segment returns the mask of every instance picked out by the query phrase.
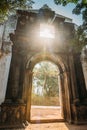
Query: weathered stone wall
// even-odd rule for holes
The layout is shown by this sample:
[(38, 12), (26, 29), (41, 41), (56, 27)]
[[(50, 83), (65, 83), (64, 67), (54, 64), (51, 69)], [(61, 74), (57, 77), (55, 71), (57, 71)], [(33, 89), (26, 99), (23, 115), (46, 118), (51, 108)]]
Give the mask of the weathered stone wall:
[(85, 46), (82, 51), (81, 58), (81, 59), (83, 70), (85, 80), (86, 88), (87, 91), (87, 46)]
[(1, 54), (0, 59), (0, 104), (4, 101), (6, 93), (7, 87), (8, 78), (10, 66), (12, 52), (12, 48), (10, 39), (10, 35), (8, 34), (13, 33), (14, 33), (14, 32), (16, 28), (16, 22), (17, 24), (16, 20), (17, 22), (17, 16), (13, 15), (14, 16), (9, 17), (8, 21), (1, 25), (0, 26), (0, 50), (2, 49), (2, 51), (0, 51), (1, 53), (0, 54)]
[(9, 17), (7, 22), (5, 22), (4, 26), (3, 39), (2, 43), (3, 42), (2, 48), (5, 53), (6, 51), (6, 53), (11, 51), (11, 45), (10, 34), (13, 33), (14, 35), (15, 31), (17, 22), (17, 16), (15, 15), (13, 15)]
[(15, 15), (11, 15), (13, 16), (10, 16), (8, 20), (5, 24), (5, 27), (3, 39), (4, 41), (9, 42), (10, 40), (10, 36), (9, 35), (10, 33), (14, 33), (14, 31), (16, 28), (17, 20), (17, 16)]
[(2, 46), (2, 38), (4, 29), (4, 25), (2, 25), (4, 24), (0, 25), (0, 50)]
[(84, 75), (86, 86), (86, 91), (87, 89), (87, 60), (82, 63)]
[(11, 53), (7, 54), (3, 54), (0, 58), (0, 104), (4, 101), (5, 97), (7, 84), (9, 71), (11, 58)]

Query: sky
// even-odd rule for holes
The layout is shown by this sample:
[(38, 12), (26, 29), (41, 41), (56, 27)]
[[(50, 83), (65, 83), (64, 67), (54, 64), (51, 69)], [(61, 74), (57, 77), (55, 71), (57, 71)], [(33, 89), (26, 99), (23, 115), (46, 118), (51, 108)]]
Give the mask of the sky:
[(81, 25), (82, 23), (82, 17), (83, 16), (79, 15), (72, 14), (72, 11), (75, 6), (74, 4), (68, 4), (68, 5), (64, 7), (59, 5), (56, 5), (54, 2), (54, 0), (32, 0), (36, 3), (33, 5), (33, 9), (37, 9), (41, 8), (44, 4), (46, 4), (54, 11), (58, 14), (60, 14), (67, 17), (71, 18), (73, 20), (73, 24), (74, 23), (78, 25)]

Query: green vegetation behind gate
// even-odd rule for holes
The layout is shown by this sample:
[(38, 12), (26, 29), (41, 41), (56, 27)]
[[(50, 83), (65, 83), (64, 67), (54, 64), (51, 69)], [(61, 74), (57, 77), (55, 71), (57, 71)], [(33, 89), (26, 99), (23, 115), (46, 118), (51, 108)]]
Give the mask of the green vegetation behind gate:
[(52, 97), (44, 96), (46, 97), (37, 95), (32, 95), (32, 100), (31, 105), (45, 106), (60, 106), (59, 96), (58, 98), (58, 96), (54, 97)]

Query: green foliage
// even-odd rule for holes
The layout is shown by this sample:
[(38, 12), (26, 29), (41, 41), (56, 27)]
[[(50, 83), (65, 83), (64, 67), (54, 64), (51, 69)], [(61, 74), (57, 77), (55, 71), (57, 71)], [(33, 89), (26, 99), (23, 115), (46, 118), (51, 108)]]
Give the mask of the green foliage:
[(32, 95), (31, 104), (32, 105), (46, 106), (60, 106), (60, 101), (58, 96), (54, 97), (44, 96), (37, 95), (33, 93)]
[(4, 21), (6, 18), (7, 20), (7, 18), (14, 10), (19, 8), (20, 9), (25, 9), (32, 8), (32, 4), (35, 3), (31, 0), (0, 0), (0, 22)]
[(73, 9), (73, 13), (77, 15), (82, 14), (83, 19), (84, 21), (82, 22), (87, 22), (87, 0), (54, 0), (55, 4), (59, 4), (65, 6), (70, 3), (73, 3), (77, 6)]
[(75, 38), (71, 41), (73, 44), (74, 49), (77, 51), (81, 51), (81, 50), (85, 44), (86, 46), (87, 44), (87, 0), (54, 0), (55, 4), (59, 4), (65, 6), (70, 3), (74, 3), (76, 5), (72, 12), (73, 13), (77, 15), (78, 15), (82, 14), (83, 22), (83, 23), (78, 29), (76, 32)]
[(33, 83), (33, 87), (39, 91), (39, 90), (42, 86), (42, 88), (41, 92), (43, 89), (43, 95), (48, 96), (57, 96), (58, 94), (58, 90), (59, 92), (58, 87), (58, 71), (56, 67), (52, 63), (48, 62), (41, 62), (35, 66), (33, 72), (34, 72)]
[(76, 3), (74, 4), (78, 3), (79, 0), (54, 0), (55, 4), (59, 4), (64, 6), (68, 4), (69, 3)]
[(85, 30), (84, 32), (83, 26), (79, 26), (75, 34), (75, 35), (74, 39), (70, 41), (71, 45), (73, 48), (75, 52), (81, 52), (82, 48), (86, 45), (87, 45), (87, 32)]

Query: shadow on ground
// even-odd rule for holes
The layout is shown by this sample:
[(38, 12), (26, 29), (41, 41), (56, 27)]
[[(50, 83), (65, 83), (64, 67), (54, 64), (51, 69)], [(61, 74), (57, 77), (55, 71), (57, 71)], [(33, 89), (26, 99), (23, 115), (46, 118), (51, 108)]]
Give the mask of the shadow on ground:
[(87, 130), (87, 125), (70, 125), (66, 123), (40, 123), (42, 124), (38, 123), (40, 124), (30, 124), (24, 128), (16, 129), (1, 129), (4, 130)]

